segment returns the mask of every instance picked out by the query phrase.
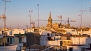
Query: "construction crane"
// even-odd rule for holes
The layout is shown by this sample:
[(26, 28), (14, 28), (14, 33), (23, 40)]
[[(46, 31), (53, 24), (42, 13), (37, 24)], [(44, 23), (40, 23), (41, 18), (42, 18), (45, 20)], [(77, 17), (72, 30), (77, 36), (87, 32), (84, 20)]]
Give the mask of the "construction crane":
[(61, 19), (60, 22), (61, 20), (60, 26), (62, 24), (62, 15), (57, 17), (60, 19)]
[(0, 15), (0, 19), (3, 19), (4, 23), (4, 30), (5, 32), (6, 24), (6, 15), (4, 13), (1, 17)]
[(4, 37), (4, 43), (3, 41), (4, 45), (4, 51), (5, 51), (5, 47), (6, 41), (6, 36), (7, 34), (5, 29), (6, 27), (6, 2), (10, 2), (12, 1), (3, 0), (1, 0), (5, 2), (4, 14), (1, 16), (0, 15), (0, 19), (3, 19), (4, 23), (4, 35), (3, 33)]
[(6, 2), (10, 2), (12, 1), (3, 0), (1, 0), (5, 2), (4, 14), (1, 16), (0, 15), (0, 19), (3, 19), (4, 23), (4, 33), (6, 30), (5, 31), (6, 25)]
[(51, 14), (51, 10), (49, 16), (48, 20), (39, 20), (39, 19), (36, 21), (48, 21), (47, 27), (53, 28), (52, 27), (52, 21), (61, 21), (59, 25), (59, 26), (62, 25), (62, 21), (64, 21), (68, 23), (67, 27), (68, 25), (68, 29), (70, 27), (70, 23), (68, 22), (76, 22), (73, 20), (69, 20), (69, 18), (68, 16), (68, 20), (62, 20), (62, 15), (57, 17), (61, 18), (61, 20), (52, 20)]

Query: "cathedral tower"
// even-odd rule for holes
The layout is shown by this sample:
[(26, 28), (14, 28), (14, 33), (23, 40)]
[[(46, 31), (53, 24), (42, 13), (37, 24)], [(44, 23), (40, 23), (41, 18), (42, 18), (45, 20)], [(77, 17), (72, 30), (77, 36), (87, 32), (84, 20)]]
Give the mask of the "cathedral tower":
[(48, 20), (47, 28), (48, 27), (52, 28), (52, 23), (51, 12), (50, 12)]

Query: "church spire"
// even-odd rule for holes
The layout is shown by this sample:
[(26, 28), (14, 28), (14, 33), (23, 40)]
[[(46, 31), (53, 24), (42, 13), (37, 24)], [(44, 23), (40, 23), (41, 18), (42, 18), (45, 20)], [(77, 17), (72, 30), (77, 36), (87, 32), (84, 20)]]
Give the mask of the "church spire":
[(53, 28), (52, 27), (52, 20), (51, 16), (51, 12), (50, 10), (48, 21), (47, 27)]
[(51, 10), (49, 16), (51, 19)]

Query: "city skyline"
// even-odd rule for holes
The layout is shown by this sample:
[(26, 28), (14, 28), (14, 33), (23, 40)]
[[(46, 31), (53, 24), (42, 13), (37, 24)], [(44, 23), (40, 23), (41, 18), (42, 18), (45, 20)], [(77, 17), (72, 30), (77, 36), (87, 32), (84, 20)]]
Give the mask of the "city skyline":
[[(26, 28), (25, 24), (26, 25), (30, 26), (30, 17), (28, 15), (30, 14), (29, 11), (29, 10), (33, 10), (33, 12), (31, 13), (31, 17), (33, 21), (35, 21), (35, 25), (38, 26), (38, 22), (36, 20), (38, 20), (38, 8), (37, 4), (39, 4), (39, 19), (46, 20), (48, 19), (50, 11), (51, 11), (52, 19), (55, 20), (61, 20), (57, 17), (60, 16), (62, 15), (62, 19), (65, 20), (67, 20), (69, 16), (70, 21), (71, 20), (76, 20), (76, 22), (71, 23), (70, 22), (71, 26), (75, 26), (79, 27), (80, 25), (81, 20), (81, 16), (77, 16), (81, 14), (81, 11), (79, 10), (85, 10), (87, 11), (83, 12), (82, 17), (82, 26), (90, 26), (91, 18), (90, 19), (91, 15), (91, 12), (89, 10), (91, 6), (90, 2), (91, 4), (91, 1), (89, 0), (55, 0), (57, 1), (53, 0), (7, 0), (12, 2), (9, 3), (8, 1), (6, 4), (6, 14), (7, 20), (6, 18), (7, 22), (7, 27), (17, 28), (19, 26), (21, 28)], [(4, 12), (4, 1), (0, 0), (0, 17)], [(47, 22), (48, 21), (39, 21), (41, 27), (42, 26), (46, 26)], [(3, 22), (1, 18), (0, 23), (0, 28), (4, 27), (3, 26)], [(64, 25), (66, 22), (63, 22)], [(53, 23), (55, 23), (54, 20)]]

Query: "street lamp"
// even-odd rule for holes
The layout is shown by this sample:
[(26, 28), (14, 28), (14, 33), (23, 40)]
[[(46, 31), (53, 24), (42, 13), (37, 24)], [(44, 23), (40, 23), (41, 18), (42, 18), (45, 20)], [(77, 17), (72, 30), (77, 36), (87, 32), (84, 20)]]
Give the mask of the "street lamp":
[(37, 4), (38, 8), (38, 29), (39, 27), (39, 4)]
[[(84, 11), (87, 11), (85, 10), (79, 10), (81, 11), (81, 15), (79, 15), (77, 16), (81, 16), (81, 20), (80, 25), (81, 33), (80, 31), (79, 35), (82, 34), (82, 15)], [(80, 35), (79, 37), (79, 46), (80, 44)]]

